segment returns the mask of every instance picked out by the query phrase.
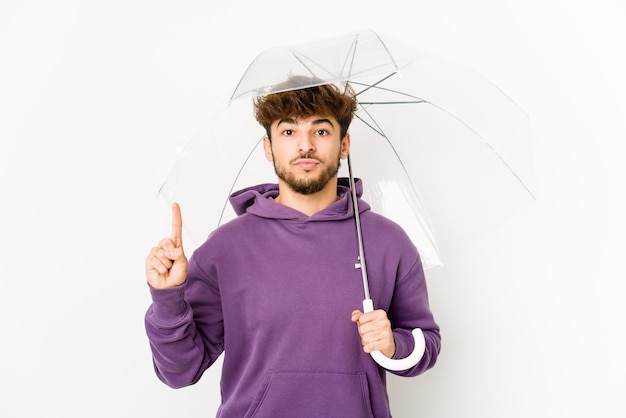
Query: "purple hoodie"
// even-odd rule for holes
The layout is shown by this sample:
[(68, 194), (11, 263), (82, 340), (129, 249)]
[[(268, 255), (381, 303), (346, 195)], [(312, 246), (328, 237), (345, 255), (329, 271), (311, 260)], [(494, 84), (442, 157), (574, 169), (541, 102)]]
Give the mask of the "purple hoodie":
[[(361, 273), (355, 266), (358, 260), (358, 246), (350, 192), (345, 179), (340, 179), (337, 202), (310, 217), (274, 201), (279, 189), (276, 184), (263, 184), (234, 193), (230, 199), (238, 217), (214, 231), (190, 258), (186, 284), (176, 288), (159, 290), (151, 288), (153, 302), (146, 314), (146, 330), (151, 346), (156, 374), (167, 385), (177, 388), (195, 383), (220, 355), (224, 353), (221, 384), (222, 401), (217, 417), (377, 417), (391, 417), (386, 386), (386, 372), (362, 348), (356, 325), (350, 319), (352, 310), (361, 309), (364, 297)], [(391, 320), (396, 344), (395, 358), (405, 358), (413, 349), (412, 329), (418, 327), (423, 330), (426, 346), (424, 356), (414, 368), (394, 374), (413, 377), (433, 367), (440, 350), (439, 328), (430, 311), (424, 272), (416, 249), (399, 225), (371, 211), (367, 202), (358, 201), (371, 296), (375, 309), (384, 309)], [(360, 197), (363, 188), (357, 179), (357, 191)]]

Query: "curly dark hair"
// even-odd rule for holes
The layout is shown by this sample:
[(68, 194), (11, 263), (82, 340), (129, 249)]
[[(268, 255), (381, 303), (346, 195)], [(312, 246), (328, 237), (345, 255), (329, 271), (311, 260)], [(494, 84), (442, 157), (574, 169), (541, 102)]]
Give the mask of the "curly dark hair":
[[(351, 86), (346, 82), (345, 91), (341, 91), (339, 87), (333, 84), (323, 84), (323, 81), (313, 77), (299, 76), (290, 76), (286, 81), (272, 88), (276, 92), (257, 97), (253, 101), (255, 118), (266, 131), (267, 136), (271, 139), (270, 132), (271, 124), (277, 120), (290, 117), (295, 118), (305, 118), (316, 115), (333, 117), (339, 122), (341, 138), (345, 137), (357, 107), (356, 96)], [(292, 88), (308, 84), (309, 87), (298, 89)]]

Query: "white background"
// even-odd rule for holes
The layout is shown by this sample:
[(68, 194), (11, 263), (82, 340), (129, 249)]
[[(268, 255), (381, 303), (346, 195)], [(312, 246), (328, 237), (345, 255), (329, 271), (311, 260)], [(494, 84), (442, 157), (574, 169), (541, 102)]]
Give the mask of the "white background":
[(150, 301), (142, 264), (149, 248), (169, 232), (169, 206), (156, 194), (174, 159), (174, 149), (194, 133), (214, 106), (226, 98), (251, 60), (266, 48), (370, 28), (470, 67), (500, 87), (531, 116), (538, 203), (429, 274), (432, 305), (442, 328), (443, 348), (436, 368), (414, 379), (390, 378), (390, 394), (395, 417), (626, 417), (626, 375), (624, 331), (625, 170), (624, 165), (626, 70), (624, 46), (626, 7), (622, 1), (489, 0), (397, 1), (155, 1), (139, 0), (85, 1), (1, 0), (0, 11), (0, 417), (138, 417), (213, 416), (219, 402), (219, 366), (208, 371), (198, 385), (180, 390), (169, 389), (154, 376), (142, 317)]

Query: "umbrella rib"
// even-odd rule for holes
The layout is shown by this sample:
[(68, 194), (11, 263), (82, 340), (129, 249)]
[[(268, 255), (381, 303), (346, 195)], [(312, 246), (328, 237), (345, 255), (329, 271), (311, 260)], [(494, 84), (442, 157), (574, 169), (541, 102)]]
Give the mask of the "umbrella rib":
[[(421, 103), (428, 103), (451, 116), (460, 122), (478, 136), (481, 140), (494, 154), (522, 186), (534, 201), (536, 198), (530, 189), (496, 149), (487, 141), (473, 128), (460, 118), (443, 108), (433, 103), (405, 93), (394, 90), (378, 87), (379, 84), (398, 73), (395, 72), (388, 75), (374, 84), (372, 85), (361, 84), (359, 85), (366, 86), (366, 88), (358, 93), (357, 96), (373, 88), (387, 91), (415, 98), (418, 101), (412, 102), (371, 102), (359, 102), (360, 105), (372, 104), (398, 104)], [(389, 140), (380, 127), (377, 124), (377, 129), (359, 117), (367, 126), (369, 126), (383, 136), (390, 145), (401, 164), (401, 165), (406, 174), (407, 171), (399, 155)], [(363, 106), (361, 106), (364, 112), (370, 115), (370, 118), (375, 121)], [(350, 83), (353, 84), (358, 84), (360, 83)]]
[[(356, 53), (356, 45), (358, 42), (358, 38), (355, 38), (346, 57), (343, 67), (339, 75), (343, 73), (343, 69), (345, 69), (348, 64), (350, 69), (346, 78), (349, 80), (351, 75)], [(316, 77), (320, 76), (314, 72), (310, 66), (305, 63), (305, 59), (311, 62), (315, 62), (314, 60), (294, 49), (290, 49), (291, 52), (295, 59), (308, 71), (310, 75)], [(319, 68), (328, 75), (333, 77), (337, 77), (338, 75), (327, 69), (323, 67), (318, 65)]]
[[(307, 58), (309, 61), (313, 61), (305, 55), (301, 54), (297, 51), (292, 49), (289, 50), (293, 53), (292, 54), (301, 64), (310, 74), (312, 76), (316, 76), (315, 72), (305, 63), (303, 59), (301, 59), (301, 56)], [(322, 70), (324, 70), (329, 74), (333, 74), (328, 71), (321, 67)]]
[(356, 115), (361, 121), (372, 129), (380, 134), (385, 140), (391, 148), (394, 154), (400, 163), (401, 167), (407, 178), (408, 178), (412, 188), (415, 190), (415, 187), (406, 167), (402, 159), (394, 146), (382, 129), (376, 122), (375, 120), (367, 110), (367, 109), (362, 106), (361, 107), (366, 114), (370, 116), (370, 119), (376, 123), (375, 127), (371, 124), (367, 122), (361, 117), (358, 115)]
[[(227, 197), (233, 193), (235, 186), (248, 162), (254, 154), (256, 149), (263, 139), (262, 137), (251, 149), (243, 163), (240, 167), (232, 183), (228, 193)], [(226, 209), (228, 206), (229, 201), (228, 197), (225, 201), (219, 216), (217, 227), (221, 224)]]
[[(367, 87), (363, 90), (357, 93), (357, 96), (373, 88), (381, 89), (390, 91), (394, 91), (378, 87), (378, 85), (385, 81), (394, 75), (398, 72), (394, 72), (387, 75), (381, 79), (372, 84), (368, 84), (356, 82), (349, 82), (353, 85), (357, 85), (363, 86)], [(399, 92), (398, 92), (396, 93), (403, 94)]]
[(431, 102), (427, 102), (431, 105), (449, 115), (458, 121), (466, 127), (476, 135), (482, 141), (485, 146), (487, 146), (508, 170), (529, 195), (533, 201), (536, 201), (536, 198), (534, 194), (521, 178), (503, 157), (486, 139), (467, 123), (463, 120), (452, 113), (441, 107)]
[(385, 105), (404, 104), (415, 104), (428, 103), (427, 101), (420, 99), (412, 101), (359, 101), (359, 104), (364, 105)]
[[(318, 77), (312, 69), (304, 62), (304, 58), (312, 62), (316, 62), (307, 56), (293, 49), (290, 49), (293, 55), (309, 73), (313, 76)], [(356, 52), (356, 45), (358, 42), (358, 36), (352, 43), (350, 49), (343, 67), (344, 69), (347, 64), (350, 60), (350, 70), (347, 77), (349, 80), (351, 73), (352, 69), (352, 65), (354, 61)], [(336, 77), (337, 75), (323, 67), (318, 65), (320, 69), (330, 76)], [(351, 55), (352, 60), (348, 59)], [(343, 74), (343, 68), (341, 72)]]
[(536, 201), (536, 198), (534, 194), (519, 176), (506, 161), (488, 142), (483, 139), (484, 144), (495, 154), (502, 163), (509, 171), (521, 185), (531, 197), (533, 201)]
[[(350, 51), (346, 57), (346, 60), (344, 64), (344, 69), (347, 64), (349, 61), (348, 79), (350, 79), (352, 72), (354, 62), (355, 58), (358, 41), (358, 36), (357, 36), (352, 43), (350, 49)], [(347, 90), (347, 85), (346, 83), (345, 90)], [(343, 70), (342, 68), (342, 72), (343, 74)]]
[[(357, 114), (356, 116), (365, 124), (378, 133), (382, 136), (391, 148), (394, 154), (400, 163), (400, 165), (407, 178), (408, 178), (412, 188), (415, 190), (415, 187), (406, 167), (402, 159), (394, 146), (382, 129), (377, 123), (375, 127), (371, 124), (367, 122), (361, 117)], [(361, 107), (365, 113), (369, 115), (371, 120), (375, 123), (375, 119), (371, 117), (370, 113), (363, 107)]]
[[(353, 67), (356, 57), (357, 47), (359, 40), (358, 35), (352, 42), (348, 52), (340, 74), (335, 74), (331, 71), (319, 65), (317, 66), (325, 73), (333, 77), (341, 76), (346, 68), (347, 66), (349, 68), (346, 76), (341, 78), (345, 79), (349, 84), (356, 85), (366, 86), (367, 88), (356, 94), (358, 95), (372, 88), (377, 88), (378, 85), (394, 75), (397, 74), (397, 70), (387, 75), (372, 85), (367, 85), (362, 83), (354, 82), (351, 79), (353, 75), (352, 72)], [(311, 58), (292, 48), (289, 49), (296, 60), (308, 71), (311, 76), (319, 77), (305, 61), (315, 62)], [(392, 62), (395, 68), (397, 69), (397, 64), (380, 38), (378, 39), (384, 46), (389, 58)], [(396, 91), (395, 93), (406, 95), (406, 94)], [(394, 92), (393, 90), (383, 89), (389, 91)]]
[[(367, 126), (377, 133), (383, 137), (387, 139), (387, 142), (389, 142), (385, 135), (377, 124), (375, 125), (372, 124), (367, 121), (358, 114), (355, 114), (355, 118), (356, 117), (360, 120)], [(368, 111), (364, 110), (365, 114), (366, 113)]]
[(357, 93), (357, 97), (363, 93), (364, 93), (373, 88), (379, 91), (383, 91), (396, 94), (400, 96), (410, 97), (416, 100), (425, 102), (427, 101), (408, 93), (384, 87), (380, 87), (379, 84), (385, 81), (391, 77), (397, 74), (397, 71), (388, 75), (382, 79), (373, 84), (366, 84), (361, 82), (355, 81), (350, 81), (351, 86), (360, 86), (365, 87), (365, 89)]
[[(402, 159), (394, 146), (382, 129), (377, 123), (375, 128), (372, 124), (367, 122), (361, 117), (357, 113), (356, 115), (365, 125), (369, 127), (383, 137), (389, 146), (396, 157), (399, 163), (401, 168), (409, 182), (410, 187), (416, 195), (419, 195), (416, 188), (414, 183)], [(369, 115), (371, 120), (375, 121), (367, 111), (364, 107), (363, 111)], [(348, 159), (350, 171), (351, 162)], [(367, 277), (365, 272), (364, 281)], [(435, 241), (430, 237), (432, 242), (436, 242)], [(352, 176), (352, 174), (349, 175)]]
[[(419, 103), (427, 103), (446, 113), (458, 121), (475, 134), (482, 141), (484, 145), (488, 147), (520, 184), (533, 200), (537, 199), (530, 189), (521, 178), (506, 161), (500, 153), (473, 128), (463, 120), (452, 113), (442, 108), (431, 102), (426, 101), (416, 102)], [(377, 123), (374, 125), (366, 121), (364, 118), (357, 114), (354, 115), (365, 124), (384, 138), (391, 148), (399, 161), (403, 170), (411, 182), (412, 187), (414, 187), (407, 170), (399, 154), (387, 136), (382, 129)], [(361, 108), (370, 118), (375, 124), (375, 120), (363, 105)], [(359, 106), (364, 103), (359, 102)]]
[[(324, 78), (317, 74), (313, 70), (306, 62), (307, 61), (314, 62), (312, 59), (296, 50), (291, 50), (292, 54), (297, 61), (308, 71), (311, 76), (319, 78)], [(332, 72), (324, 67), (317, 65), (322, 72), (332, 77), (337, 77), (337, 75)]]
[(375, 35), (378, 40), (385, 50), (389, 58), (393, 63), (394, 66), (397, 70), (398, 66), (398, 65), (392, 55), (387, 46), (381, 37), (376, 33)]

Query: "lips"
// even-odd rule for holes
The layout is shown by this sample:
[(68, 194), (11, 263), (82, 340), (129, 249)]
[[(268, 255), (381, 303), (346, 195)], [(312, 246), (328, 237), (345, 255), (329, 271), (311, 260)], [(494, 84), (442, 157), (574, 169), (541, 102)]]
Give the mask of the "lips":
[(313, 159), (299, 159), (294, 162), (294, 166), (295, 165), (305, 170), (311, 170), (315, 168), (315, 167), (321, 163), (317, 160)]

